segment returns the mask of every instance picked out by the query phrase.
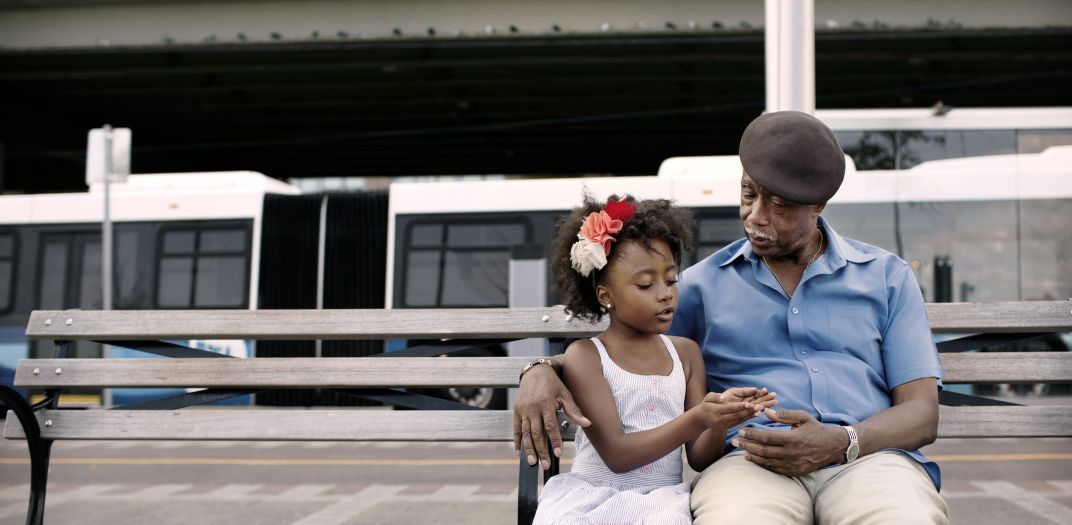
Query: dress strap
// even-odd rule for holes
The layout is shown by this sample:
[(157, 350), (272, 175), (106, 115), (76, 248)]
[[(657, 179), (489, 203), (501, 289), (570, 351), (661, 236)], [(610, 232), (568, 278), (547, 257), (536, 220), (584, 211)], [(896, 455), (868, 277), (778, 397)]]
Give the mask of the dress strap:
[(660, 334), (660, 338), (661, 338), (669, 353), (674, 363), (676, 364), (680, 363), (679, 356), (672, 342), (668, 336)]
[(598, 337), (593, 337), (589, 339), (594, 343), (600, 356), (602, 362), (610, 361), (610, 358), (605, 347), (601, 341)]

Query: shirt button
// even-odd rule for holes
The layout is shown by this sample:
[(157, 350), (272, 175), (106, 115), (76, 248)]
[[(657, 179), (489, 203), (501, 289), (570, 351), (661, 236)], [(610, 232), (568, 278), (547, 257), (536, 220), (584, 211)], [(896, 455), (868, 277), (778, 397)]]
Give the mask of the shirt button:
[(802, 350), (800, 351), (802, 355), (805, 355), (809, 352), (806, 350)]
[(813, 367), (811, 370), (816, 373), (820, 372), (818, 371), (820, 370), (816, 367)]
[(791, 309), (793, 314), (797, 314), (799, 313), (799, 309), (795, 307)]

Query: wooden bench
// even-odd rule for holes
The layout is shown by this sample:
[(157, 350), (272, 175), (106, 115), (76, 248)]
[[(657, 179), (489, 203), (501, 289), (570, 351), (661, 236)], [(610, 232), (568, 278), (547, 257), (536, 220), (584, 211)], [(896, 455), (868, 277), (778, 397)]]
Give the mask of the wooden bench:
[[(32, 407), (12, 389), (0, 388), (0, 397), (18, 417), (6, 419), (5, 437), (27, 440), (31, 455), (31, 492), (27, 523), (42, 523), (50, 445), (55, 440), (176, 440), (511, 441), (513, 419), (509, 410), (482, 410), (397, 389), (463, 386), (516, 387), (519, 371), (529, 358), (438, 357), (478, 345), (527, 338), (549, 338), (553, 351), (561, 351), (567, 340), (597, 334), (604, 326), (569, 319), (559, 307), (526, 309), (414, 310), (34, 311), (26, 329), (30, 340), (55, 340), (56, 358), (21, 360), (16, 371), (16, 386), (46, 393), (44, 399)], [(1072, 383), (1072, 352), (964, 352), (1017, 340), (1072, 330), (1072, 301), (1031, 302), (928, 304), (928, 311), (934, 333), (977, 334), (939, 344), (947, 383)], [(940, 437), (1021, 437), (1072, 436), (1072, 406), (1022, 406), (943, 391), (939, 432)], [(228, 358), (162, 341), (192, 339), (289, 340), (334, 339), (383, 339), (438, 340), (442, 342), (361, 358)], [(324, 388), (409, 407), (432, 408), (424, 411), (364, 410), (316, 410), (219, 408), (208, 410), (189, 407), (212, 401), (279, 388)], [(109, 410), (72, 410), (56, 406), (61, 390), (85, 387), (197, 387), (205, 390)], [(166, 356), (171, 359), (65, 359), (71, 341), (91, 340)], [(519, 466), (519, 523), (530, 523), (536, 507), (539, 472), (522, 460)], [(558, 472), (555, 460), (543, 479)], [(572, 425), (566, 425), (565, 438), (572, 439)]]

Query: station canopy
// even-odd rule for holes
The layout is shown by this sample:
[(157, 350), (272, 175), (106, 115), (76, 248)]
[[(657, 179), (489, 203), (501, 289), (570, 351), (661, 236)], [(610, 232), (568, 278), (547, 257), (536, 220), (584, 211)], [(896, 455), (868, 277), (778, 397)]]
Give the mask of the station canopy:
[[(20, 192), (83, 191), (86, 131), (104, 124), (133, 129), (132, 171), (139, 173), (234, 170), (256, 170), (276, 178), (491, 174), (546, 176), (654, 174), (662, 160), (671, 156), (735, 154), (741, 129), (765, 106), (763, 30), (714, 30), (687, 34), (405, 39), (366, 41), (124, 47), (64, 50), (0, 50), (0, 190)], [(1009, 30), (942, 29), (907, 31), (849, 29), (816, 33), (816, 106), (822, 108), (928, 107), (939, 101), (953, 107), (1072, 106), (1072, 28)]]

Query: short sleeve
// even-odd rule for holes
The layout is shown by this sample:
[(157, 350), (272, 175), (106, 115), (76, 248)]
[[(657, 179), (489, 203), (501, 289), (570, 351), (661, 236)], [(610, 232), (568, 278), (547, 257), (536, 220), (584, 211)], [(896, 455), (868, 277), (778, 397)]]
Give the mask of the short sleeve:
[(914, 276), (902, 260), (901, 265), (894, 271), (888, 282), (888, 310), (889, 314), (883, 337), (882, 354), (887, 383), (890, 389), (913, 380), (928, 377), (935, 377), (940, 381), (943, 376), (943, 371), (936, 347), (934, 343), (922, 293)]

